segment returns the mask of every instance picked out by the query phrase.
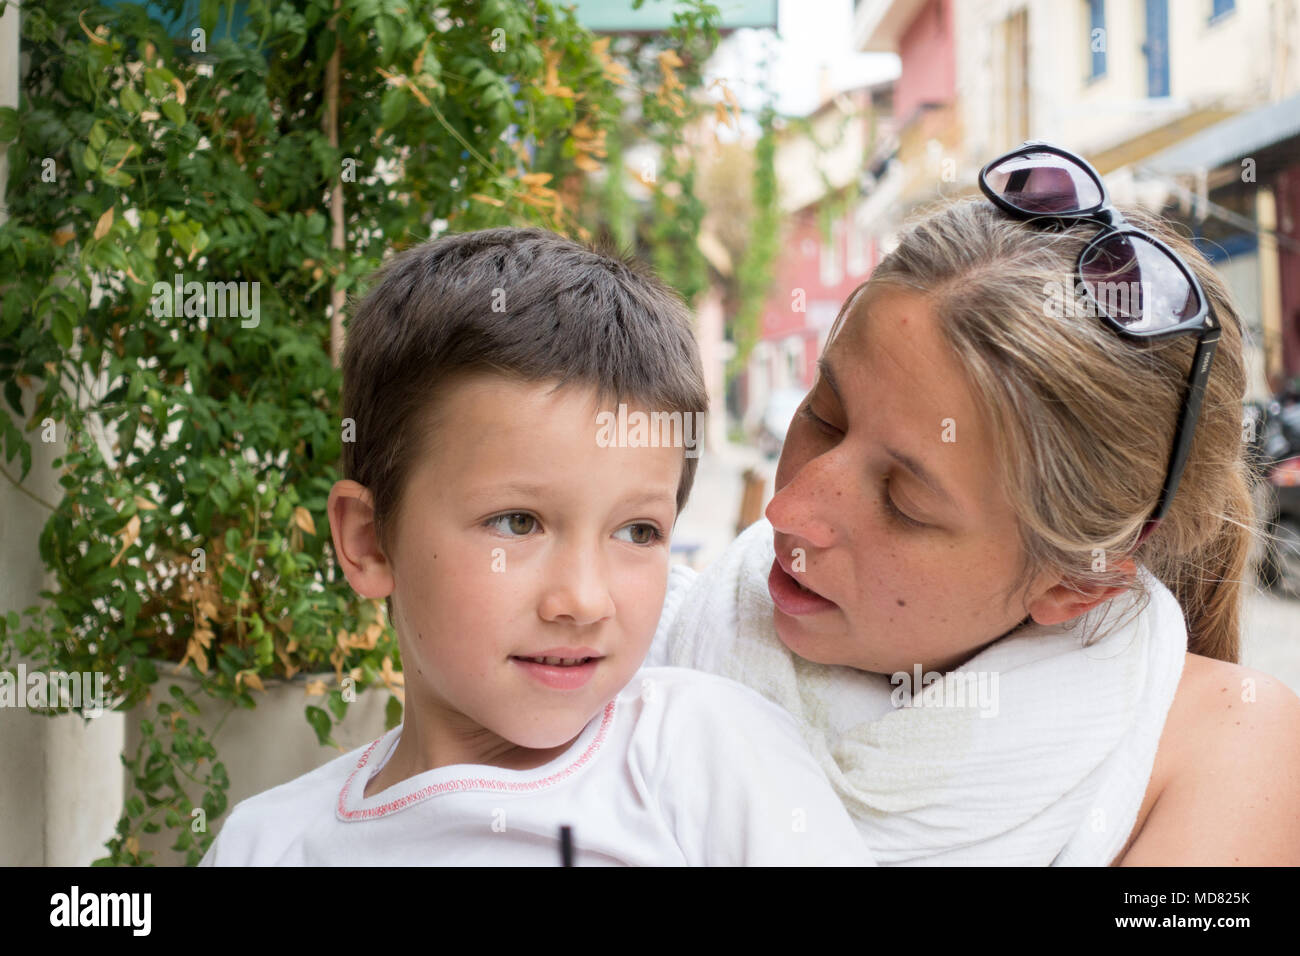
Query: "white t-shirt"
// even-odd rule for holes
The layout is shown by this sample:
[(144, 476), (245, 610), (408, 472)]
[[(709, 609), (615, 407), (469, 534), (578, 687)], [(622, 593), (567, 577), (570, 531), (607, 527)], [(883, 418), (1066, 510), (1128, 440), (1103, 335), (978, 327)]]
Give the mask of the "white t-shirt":
[(868, 865), (874, 864), (851, 819), (804, 744), (790, 715), (749, 688), (718, 676), (679, 668), (645, 668), (590, 722), (563, 755), (536, 769), (521, 771), (481, 765), (453, 765), (424, 772), (366, 798), (363, 790), (394, 750), (402, 727), (297, 779), (236, 804), (201, 865), (560, 865), (560, 825), (570, 825), (575, 865)]

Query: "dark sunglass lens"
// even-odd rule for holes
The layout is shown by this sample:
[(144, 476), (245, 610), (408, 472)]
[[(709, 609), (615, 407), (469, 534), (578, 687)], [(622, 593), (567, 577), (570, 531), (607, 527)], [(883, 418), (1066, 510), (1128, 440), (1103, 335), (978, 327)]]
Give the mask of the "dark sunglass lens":
[(1192, 318), (1201, 309), (1199, 296), (1184, 271), (1168, 252), (1142, 237), (1129, 234), (1116, 234), (1104, 238), (1087, 249), (1081, 265), (1082, 280), (1101, 311), (1134, 332), (1153, 332), (1174, 327)]
[(1034, 214), (1066, 214), (1100, 206), (1102, 199), (1100, 187), (1085, 170), (1069, 160), (1051, 153), (1039, 152), (1015, 156), (997, 165), (986, 174), (986, 181), (992, 190), (1017, 209)]

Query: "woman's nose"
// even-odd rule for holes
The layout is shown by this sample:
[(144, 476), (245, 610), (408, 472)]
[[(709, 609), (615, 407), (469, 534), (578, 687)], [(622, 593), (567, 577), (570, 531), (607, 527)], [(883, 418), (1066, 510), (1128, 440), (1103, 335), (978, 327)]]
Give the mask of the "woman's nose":
[(838, 531), (837, 515), (851, 505), (848, 500), (848, 490), (844, 485), (842, 475), (837, 474), (832, 453), (826, 453), (810, 460), (800, 467), (785, 485), (777, 490), (765, 509), (765, 514), (777, 533), (799, 538), (814, 548), (828, 548), (836, 542)]
[(575, 546), (561, 549), (549, 564), (547, 571), (548, 579), (538, 612), (544, 620), (581, 626), (593, 624), (613, 616), (615, 608), (604, 569), (598, 555), (587, 549)]

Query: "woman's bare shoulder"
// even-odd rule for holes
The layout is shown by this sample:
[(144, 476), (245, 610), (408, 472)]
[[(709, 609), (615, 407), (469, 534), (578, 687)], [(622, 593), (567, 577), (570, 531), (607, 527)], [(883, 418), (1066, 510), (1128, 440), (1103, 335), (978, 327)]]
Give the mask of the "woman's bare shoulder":
[(1117, 859), (1124, 865), (1300, 865), (1300, 698), (1275, 677), (1253, 669), (1187, 653), (1184, 670), (1160, 740), (1150, 783), (1129, 843)]

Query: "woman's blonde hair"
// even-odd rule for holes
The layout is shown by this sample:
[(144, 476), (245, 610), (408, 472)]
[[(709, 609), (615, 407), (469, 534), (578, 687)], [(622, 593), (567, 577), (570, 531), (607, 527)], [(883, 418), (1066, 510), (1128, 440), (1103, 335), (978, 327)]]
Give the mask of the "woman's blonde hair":
[(1165, 240), (1194, 271), (1223, 327), (1186, 467), (1167, 516), (1135, 552), (1133, 548), (1163, 486), (1196, 338), (1190, 334), (1145, 343), (1124, 338), (1076, 303), (1074, 271), (1081, 248), (1098, 230), (1085, 224), (1053, 232), (1006, 216), (985, 200), (971, 199), (950, 203), (911, 225), (869, 278), (847, 301), (831, 333), (886, 287), (903, 287), (926, 295), (991, 424), (1005, 489), (1018, 518), (1024, 558), (1021, 575), (1007, 593), (1023, 590), (1043, 569), (1058, 572), (1068, 586), (1121, 584), (1140, 592), (1141, 584), (1114, 568), (1129, 551), (1173, 592), (1185, 613), (1191, 652), (1234, 663), (1239, 657), (1241, 606), (1256, 518), (1242, 429), (1244, 374), (1240, 321), (1224, 285), (1205, 259), (1161, 221), (1134, 210), (1122, 210), (1132, 223)]

